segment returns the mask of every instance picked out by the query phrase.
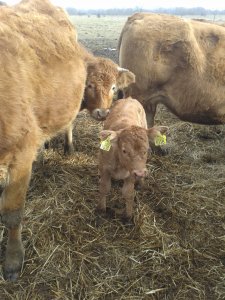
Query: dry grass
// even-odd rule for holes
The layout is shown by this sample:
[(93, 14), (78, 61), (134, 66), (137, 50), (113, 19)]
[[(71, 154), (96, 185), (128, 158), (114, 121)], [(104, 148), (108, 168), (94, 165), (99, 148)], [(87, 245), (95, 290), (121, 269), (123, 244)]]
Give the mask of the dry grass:
[[(94, 121), (83, 111), (76, 120), (74, 133), (76, 153), (70, 157), (63, 157), (62, 137), (56, 138), (52, 143), (53, 148), (44, 152), (44, 159), (35, 163), (33, 175), (28, 195), (23, 230), (23, 239), (26, 251), (25, 263), (21, 277), (16, 284), (9, 283), (0, 278), (0, 300), (78, 299), (85, 300), (119, 300), (163, 299), (168, 300), (225, 299), (225, 188), (225, 155), (224, 151), (225, 131), (222, 126), (200, 126), (181, 122), (163, 107), (159, 107), (156, 123), (170, 126), (168, 138), (169, 155), (161, 157), (154, 155), (148, 161), (149, 176), (145, 181), (144, 190), (136, 192), (136, 206), (133, 226), (124, 226), (120, 218), (103, 218), (95, 214), (96, 200), (98, 196), (98, 181), (97, 156), (99, 144), (98, 135), (102, 125)], [(120, 184), (114, 182), (108, 205), (112, 207), (123, 206), (120, 196)]]

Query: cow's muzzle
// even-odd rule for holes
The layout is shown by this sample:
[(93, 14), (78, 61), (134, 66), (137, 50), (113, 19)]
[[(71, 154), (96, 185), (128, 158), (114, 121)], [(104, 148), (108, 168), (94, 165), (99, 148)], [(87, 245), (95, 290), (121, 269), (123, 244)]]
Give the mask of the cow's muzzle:
[(91, 116), (95, 119), (99, 121), (105, 120), (107, 116), (108, 115), (110, 110), (108, 109), (96, 109), (92, 111)]

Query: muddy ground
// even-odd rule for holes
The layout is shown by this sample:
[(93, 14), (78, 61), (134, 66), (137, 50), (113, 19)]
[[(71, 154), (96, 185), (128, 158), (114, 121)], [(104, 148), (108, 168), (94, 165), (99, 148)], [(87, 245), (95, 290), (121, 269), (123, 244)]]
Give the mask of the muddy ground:
[[(170, 130), (167, 138), (169, 154), (165, 156), (153, 155), (147, 165), (150, 174), (146, 180), (142, 191), (136, 191), (134, 226), (126, 226), (122, 223), (119, 215), (115, 218), (103, 218), (96, 215), (95, 208), (98, 197), (98, 180), (97, 155), (99, 148), (98, 134), (103, 125), (91, 119), (86, 112), (80, 113), (75, 122), (74, 135), (76, 153), (69, 157), (63, 157), (63, 137), (56, 138), (52, 143), (52, 148), (44, 151), (44, 158), (34, 164), (34, 170), (27, 198), (25, 217), (23, 227), (23, 239), (26, 251), (25, 263), (22, 274), (17, 283), (7, 283), (0, 276), (0, 299), (27, 300), (47, 299), (117, 300), (165, 299), (170, 300), (225, 299), (225, 159), (225, 133), (224, 126), (203, 126), (182, 122), (161, 105), (157, 113), (156, 123), (169, 126)], [(118, 54), (116, 50), (119, 33), (126, 18), (93, 17), (77, 17), (72, 20), (78, 29), (79, 39), (96, 54), (111, 58), (116, 61)], [(112, 207), (123, 207), (123, 202), (120, 196), (120, 183), (114, 182), (108, 205)], [(4, 230), (1, 226), (3, 245), (4, 251)]]

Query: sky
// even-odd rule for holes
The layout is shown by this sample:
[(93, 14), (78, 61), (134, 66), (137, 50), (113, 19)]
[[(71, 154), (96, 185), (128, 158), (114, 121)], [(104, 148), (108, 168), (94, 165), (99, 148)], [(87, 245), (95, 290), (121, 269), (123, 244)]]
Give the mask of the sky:
[[(111, 1), (103, 0), (51, 0), (52, 3), (58, 6), (67, 7), (73, 7), (77, 9), (96, 9), (101, 8), (105, 9), (110, 8), (126, 8), (137, 7), (149, 9), (162, 7), (166, 8), (171, 7), (188, 7), (186, 8), (195, 7), (203, 7), (207, 9), (217, 10), (215, 9), (224, 10), (225, 8), (225, 1), (223, 0), (164, 0), (159, 0), (155, 1), (147, 0), (115, 0)], [(13, 5), (21, 1), (18, 0), (2, 0), (9, 5)]]

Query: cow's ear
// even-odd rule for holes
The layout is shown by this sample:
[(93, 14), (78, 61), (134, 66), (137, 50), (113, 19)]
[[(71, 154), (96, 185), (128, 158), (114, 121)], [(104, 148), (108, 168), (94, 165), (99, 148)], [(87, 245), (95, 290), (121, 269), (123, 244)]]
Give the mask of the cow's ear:
[(166, 142), (165, 133), (167, 133), (169, 129), (167, 126), (155, 126), (147, 130), (147, 133), (150, 141), (155, 144), (157, 144), (157, 140), (159, 144), (160, 142), (160, 140), (163, 145), (163, 143), (165, 144)]
[(134, 73), (133, 73), (127, 69), (122, 68), (118, 67), (118, 72), (119, 70), (117, 80), (117, 87), (118, 89), (122, 89), (129, 86), (131, 84), (135, 82), (135, 77)]
[(100, 139), (103, 140), (107, 140), (105, 139), (109, 138), (109, 140), (114, 142), (115, 141), (117, 140), (117, 132), (115, 131), (108, 130), (104, 130), (100, 132)]

